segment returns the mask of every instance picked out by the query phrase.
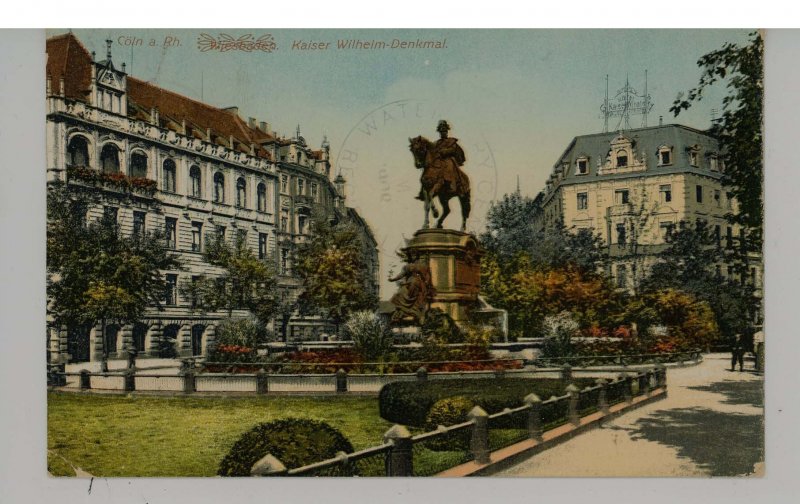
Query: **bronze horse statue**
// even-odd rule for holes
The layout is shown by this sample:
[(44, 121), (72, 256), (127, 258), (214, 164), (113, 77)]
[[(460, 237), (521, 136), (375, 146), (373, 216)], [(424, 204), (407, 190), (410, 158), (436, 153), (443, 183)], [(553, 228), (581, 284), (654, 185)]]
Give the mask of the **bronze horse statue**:
[[(446, 153), (437, 152), (436, 144), (421, 136), (413, 138), (409, 138), (411, 152), (414, 158), (415, 168), (423, 170), (421, 178), (421, 190), (418, 199), (424, 200), (425, 214), (423, 229), (429, 229), (429, 214), (432, 210), (434, 218), (439, 217), (436, 224), (436, 228), (442, 228), (444, 219), (450, 214), (449, 200), (454, 197), (459, 197), (462, 215), (462, 223), (461, 230), (465, 232), (467, 219), (471, 210), (470, 198), (470, 186), (468, 176), (459, 168), (459, 164), (453, 156)], [(433, 201), (437, 197), (443, 208), (440, 217)]]

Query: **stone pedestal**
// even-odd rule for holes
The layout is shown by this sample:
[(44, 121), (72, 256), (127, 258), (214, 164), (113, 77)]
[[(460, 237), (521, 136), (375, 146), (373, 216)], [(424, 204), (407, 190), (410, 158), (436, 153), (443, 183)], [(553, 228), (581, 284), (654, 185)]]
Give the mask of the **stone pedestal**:
[(436, 292), (430, 305), (430, 309), (439, 308), (458, 323), (468, 320), (468, 312), (477, 306), (480, 287), (480, 259), (484, 252), (473, 235), (459, 231), (447, 229), (428, 229), (417, 231), (402, 252), (415, 261), (425, 261), (430, 268), (433, 287)]

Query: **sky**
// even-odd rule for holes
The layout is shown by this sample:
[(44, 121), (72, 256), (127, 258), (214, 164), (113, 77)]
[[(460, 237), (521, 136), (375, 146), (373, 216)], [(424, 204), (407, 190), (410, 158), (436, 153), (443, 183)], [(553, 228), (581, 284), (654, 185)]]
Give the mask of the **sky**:
[[(347, 204), (356, 208), (371, 226), (379, 244), (381, 268), (381, 298), (389, 298), (396, 288), (386, 278), (401, 265), (396, 253), (422, 224), (423, 205), (414, 199), (419, 187), (419, 171), (414, 168), (407, 139), (419, 135), (437, 139), (436, 123), (446, 118), (467, 155), (464, 170), (471, 179), (473, 207), (467, 230), (478, 234), (485, 228), (485, 214), (491, 202), (516, 189), (518, 179), (521, 192), (532, 197), (542, 189), (553, 165), (574, 136), (603, 131), (600, 109), (605, 97), (607, 74), (611, 96), (628, 81), (642, 93), (647, 70), (647, 89), (653, 104), (647, 124), (678, 123), (701, 129), (709, 127), (713, 109), (720, 110), (725, 84), (717, 85), (697, 104), (676, 119), (668, 110), (678, 93), (696, 86), (701, 73), (696, 60), (728, 42), (746, 44), (750, 30), (272, 30), (105, 30), (73, 30), (85, 46), (103, 59), (110, 38), (114, 63), (126, 62), (128, 74), (217, 107), (238, 106), (240, 116), (268, 122), (277, 133), (292, 137), (298, 125), (304, 138), (315, 149), (328, 137), (335, 170), (347, 179)], [(251, 33), (255, 39), (270, 34), (277, 47), (272, 51), (200, 51), (197, 43), (203, 32), (216, 39), (223, 33), (238, 38)], [(337, 49), (338, 40), (391, 41), (434, 40), (444, 48)], [(458, 229), (462, 218), (455, 199), (445, 227)], [(325, 50), (292, 49), (296, 42), (329, 42)], [(643, 117), (631, 116), (631, 127), (641, 126)], [(48, 36), (67, 31), (50, 29)]]

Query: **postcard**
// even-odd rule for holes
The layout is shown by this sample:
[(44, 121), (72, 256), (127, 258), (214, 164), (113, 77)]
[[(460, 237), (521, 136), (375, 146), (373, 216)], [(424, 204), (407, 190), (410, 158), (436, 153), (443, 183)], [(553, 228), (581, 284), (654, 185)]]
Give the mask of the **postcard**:
[(763, 245), (763, 32), (756, 30), (519, 30), (51, 29), (46, 31), (46, 118), (47, 278), (47, 473), (56, 478), (221, 477), (760, 477), (765, 475)]

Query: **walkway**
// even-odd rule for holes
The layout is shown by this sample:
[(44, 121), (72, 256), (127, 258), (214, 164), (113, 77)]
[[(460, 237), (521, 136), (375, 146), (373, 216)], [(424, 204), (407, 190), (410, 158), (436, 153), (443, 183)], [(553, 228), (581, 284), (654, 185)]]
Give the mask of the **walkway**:
[(763, 401), (763, 378), (749, 370), (729, 372), (730, 355), (710, 353), (700, 365), (686, 368), (671, 368), (668, 372), (668, 397), (607, 422), (601, 426), (507, 469), (495, 476), (583, 477), (610, 476), (628, 477), (633, 476), (736, 476), (762, 473), (764, 456)]

